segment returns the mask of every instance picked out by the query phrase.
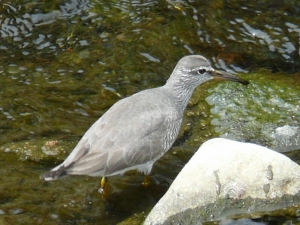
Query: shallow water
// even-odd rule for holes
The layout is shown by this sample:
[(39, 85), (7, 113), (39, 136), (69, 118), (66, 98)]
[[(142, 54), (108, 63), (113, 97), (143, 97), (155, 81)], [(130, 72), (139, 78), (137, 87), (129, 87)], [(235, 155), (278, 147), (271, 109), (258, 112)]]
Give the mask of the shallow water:
[[(0, 130), (1, 158), (0, 211), (0, 223), (70, 224), (112, 224), (124, 221), (130, 224), (138, 224), (163, 194), (177, 174), (203, 141), (223, 134), (212, 124), (211, 107), (204, 99), (212, 94), (208, 90), (221, 92), (220, 87), (226, 90), (234, 90), (236, 105), (246, 104), (252, 96), (257, 103), (269, 100), (273, 90), (282, 91), (280, 97), (290, 104), (291, 93), (298, 92), (299, 74), (293, 75), (293, 82), (289, 82), (290, 74), (299, 71), (299, 16), (300, 7), (297, 1), (280, 2), (276, 3), (240, 1), (200, 1), (107, 1), (85, 0), (61, 1), (9, 1), (3, 0), (0, 10)], [(107, 203), (97, 192), (99, 178), (74, 177), (51, 183), (46, 183), (38, 179), (39, 175), (63, 160), (90, 125), (118, 100), (141, 90), (162, 85), (169, 76), (177, 61), (186, 54), (201, 54), (207, 57), (216, 68), (239, 73), (251, 81), (251, 88), (239, 87), (238, 84), (227, 83), (220, 86), (215, 82), (207, 83), (198, 88), (190, 102), (179, 138), (170, 152), (154, 166), (152, 180), (153, 185), (146, 190), (141, 187), (142, 175), (134, 172), (122, 177), (111, 178), (112, 193)], [(289, 125), (298, 126), (300, 120), (288, 118), (283, 111), (277, 110), (281, 120), (279, 125), (271, 116), (270, 127)], [(255, 119), (257, 106), (247, 110), (253, 110), (251, 116)], [(255, 142), (262, 143), (258, 136), (250, 138)], [(253, 93), (257, 91), (264, 94), (262, 99)], [(271, 109), (273, 104), (266, 104), (265, 110)], [(275, 80), (276, 87), (267, 88)], [(48, 143), (56, 143), (49, 147)], [(246, 95), (247, 101), (242, 100)]]

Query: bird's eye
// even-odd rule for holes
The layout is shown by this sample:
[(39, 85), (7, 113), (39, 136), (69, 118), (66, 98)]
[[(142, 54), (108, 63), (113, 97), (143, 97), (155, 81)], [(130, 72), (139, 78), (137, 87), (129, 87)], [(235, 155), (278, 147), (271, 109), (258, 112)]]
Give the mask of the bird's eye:
[(203, 74), (207, 71), (204, 69), (199, 69), (198, 72), (199, 74)]

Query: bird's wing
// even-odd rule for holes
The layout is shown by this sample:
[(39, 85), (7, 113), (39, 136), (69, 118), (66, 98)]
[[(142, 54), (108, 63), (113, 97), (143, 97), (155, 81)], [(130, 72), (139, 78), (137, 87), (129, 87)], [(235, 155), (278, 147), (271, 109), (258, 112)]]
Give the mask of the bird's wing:
[[(181, 118), (168, 101), (163, 104), (160, 102), (145, 102), (143, 95), (148, 93), (140, 93), (119, 101), (108, 110), (100, 119), (96, 121), (86, 133), (65, 162), (66, 168), (69, 164), (68, 173), (81, 174), (89, 174), (101, 171), (106, 174), (111, 174), (117, 171), (153, 160), (156, 160), (170, 147), (165, 144), (166, 141), (172, 144), (175, 140), (181, 123)], [(166, 140), (165, 134), (170, 133), (169, 129), (173, 129), (174, 125), (177, 133), (171, 137), (173, 140)], [(155, 96), (157, 100), (160, 96)]]

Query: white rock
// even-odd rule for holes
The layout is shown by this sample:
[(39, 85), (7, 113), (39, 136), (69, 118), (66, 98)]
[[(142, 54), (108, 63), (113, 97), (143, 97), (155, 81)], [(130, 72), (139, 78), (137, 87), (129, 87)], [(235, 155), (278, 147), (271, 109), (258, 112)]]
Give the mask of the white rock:
[[(146, 219), (145, 224), (197, 224), (208, 219), (202, 218), (203, 214), (199, 211), (193, 214), (191, 210), (199, 210), (199, 208), (214, 204), (220, 204), (220, 199), (239, 199), (259, 199), (268, 202), (275, 198), (280, 198), (284, 195), (297, 195), (300, 189), (300, 167), (295, 163), (285, 156), (267, 148), (255, 144), (245, 143), (219, 138), (215, 138), (204, 143), (182, 170), (174, 181), (165, 195), (160, 200), (152, 210)], [(252, 212), (258, 208), (254, 205), (248, 207), (247, 212)]]

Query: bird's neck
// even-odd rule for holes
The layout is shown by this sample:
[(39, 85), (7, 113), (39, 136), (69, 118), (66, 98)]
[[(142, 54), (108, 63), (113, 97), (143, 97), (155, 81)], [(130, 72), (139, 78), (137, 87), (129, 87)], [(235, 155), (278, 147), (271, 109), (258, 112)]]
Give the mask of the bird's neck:
[(179, 80), (174, 80), (171, 76), (165, 85), (165, 86), (171, 93), (173, 95), (176, 102), (176, 103), (182, 111), (184, 111), (192, 95), (194, 90), (196, 87), (196, 85), (190, 84), (190, 83)]

